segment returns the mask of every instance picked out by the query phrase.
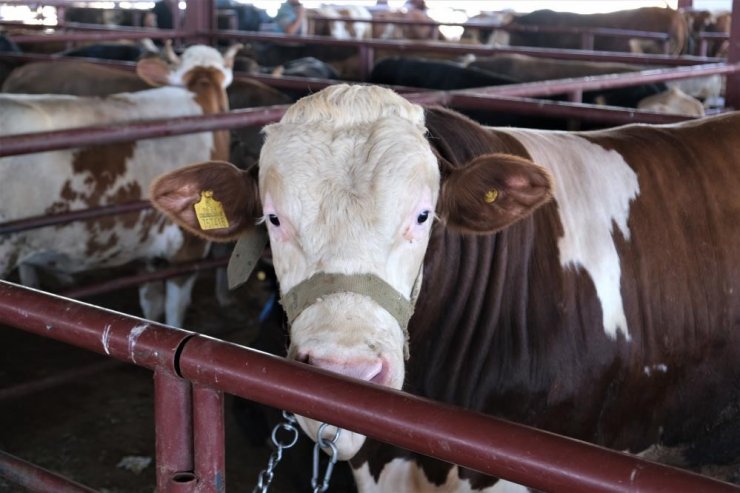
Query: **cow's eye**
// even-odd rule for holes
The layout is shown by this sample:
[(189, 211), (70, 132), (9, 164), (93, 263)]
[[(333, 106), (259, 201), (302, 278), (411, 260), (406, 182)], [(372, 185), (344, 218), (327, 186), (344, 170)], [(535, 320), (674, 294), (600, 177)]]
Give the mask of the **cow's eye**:
[(269, 214), (268, 217), (269, 222), (275, 226), (280, 226), (280, 222), (278, 217), (274, 214)]
[(427, 221), (427, 220), (429, 216), (429, 212), (427, 209), (419, 214), (417, 218), (417, 222), (418, 224), (422, 224)]

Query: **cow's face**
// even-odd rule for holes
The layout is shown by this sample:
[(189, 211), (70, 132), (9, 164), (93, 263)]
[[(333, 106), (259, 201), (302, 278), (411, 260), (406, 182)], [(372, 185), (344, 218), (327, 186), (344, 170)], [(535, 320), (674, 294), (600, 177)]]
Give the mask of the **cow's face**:
[[(373, 274), (384, 281), (406, 300), (411, 299), (427, 246), (439, 189), (440, 176), (437, 162), (424, 135), (423, 110), (396, 96), (389, 104), (387, 91), (346, 87), (302, 100), (287, 112), (281, 123), (268, 127), (260, 161), (259, 188), (276, 271), (283, 300), (296, 286), (317, 274)], [(291, 322), (289, 357), (353, 377), (400, 389), (404, 379), (405, 320), (399, 321), (373, 298), (355, 292), (341, 291), (324, 296), (295, 315)], [(354, 446), (344, 446), (343, 455), (354, 454)]]
[[(342, 374), (397, 389), (403, 386), (407, 338), (405, 309), (410, 307), (421, 280), (421, 269), (436, 211), (449, 222), (473, 233), (491, 232), (526, 214), (549, 197), (549, 176), (541, 168), (518, 158), (495, 155), (478, 157), (463, 170), (447, 170), (445, 185), (441, 188), (439, 163), (425, 135), (424, 111), (389, 90), (371, 86), (332, 86), (291, 106), (279, 123), (266, 127), (266, 138), (260, 158), (259, 181), (223, 162), (195, 165), (163, 177), (154, 183), (150, 194), (154, 203), (185, 227), (212, 240), (233, 239), (257, 215), (267, 227), (282, 298), (290, 323), (289, 357)], [(221, 229), (203, 231), (196, 222), (193, 207), (208, 192), (223, 205), (225, 220)], [(349, 458), (358, 451), (365, 437), (344, 432), (337, 443), (341, 458)], [(302, 418), (303, 428), (315, 439), (319, 424)]]

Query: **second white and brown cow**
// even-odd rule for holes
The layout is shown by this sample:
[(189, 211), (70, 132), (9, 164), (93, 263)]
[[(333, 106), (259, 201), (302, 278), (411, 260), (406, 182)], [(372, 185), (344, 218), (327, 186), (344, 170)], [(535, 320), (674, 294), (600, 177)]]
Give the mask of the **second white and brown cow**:
[[(229, 154), (228, 130), (171, 137), (0, 158), (0, 180), (3, 190), (0, 205), (0, 222), (147, 199), (149, 184), (157, 175), (180, 166), (209, 159), (227, 159)], [(2, 136), (162, 118), (178, 118), (229, 111), (225, 89), (232, 80), (233, 49), (225, 57), (213, 48), (197, 45), (189, 48), (171, 66), (158, 59), (141, 60), (137, 67), (138, 74), (150, 84), (164, 87), (103, 97), (84, 97), (57, 95), (0, 94), (0, 132)], [(207, 253), (208, 243), (186, 234), (154, 210), (27, 231), (0, 237), (0, 276), (6, 276), (15, 268), (19, 268), (23, 284), (35, 285), (34, 268), (40, 267), (61, 273), (76, 273), (98, 268), (116, 266), (135, 260), (153, 261), (159, 259), (175, 262), (199, 259)], [(168, 280), (165, 287), (160, 284), (147, 284), (139, 291), (145, 318), (157, 319), (164, 313), (167, 323), (181, 327), (195, 276)]]

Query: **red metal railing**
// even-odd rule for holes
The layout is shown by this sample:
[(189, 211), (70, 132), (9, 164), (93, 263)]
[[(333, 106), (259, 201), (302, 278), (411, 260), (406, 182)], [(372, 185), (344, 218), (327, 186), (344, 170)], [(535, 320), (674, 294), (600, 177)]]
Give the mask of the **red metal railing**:
[(172, 328), (0, 281), (0, 323), (148, 368), (155, 372), (155, 414), (157, 421), (157, 492), (225, 492), (224, 454), (223, 393), (229, 393), (340, 426), (410, 450), (545, 491), (583, 493), (630, 491), (650, 492), (699, 491), (706, 493), (739, 492), (736, 486), (585, 443), (345, 377), (195, 333)]
[[(383, 416), (382, 408), (368, 407), (376, 397), (371, 388), (371, 399), (361, 401), (359, 410), (353, 403), (329, 402), (328, 411), (321, 411), (323, 385), (340, 386), (342, 392), (363, 393), (362, 387), (343, 388), (343, 382), (323, 381), (319, 371), (317, 394), (304, 396), (303, 372), (317, 371), (309, 368), (295, 368), (296, 363), (279, 362), (273, 367), (273, 360), (224, 343), (179, 331), (173, 336), (171, 328), (163, 332), (161, 327), (156, 331), (155, 342), (147, 343), (145, 349), (136, 342), (137, 353), (129, 356), (155, 371), (157, 431), (158, 492), (222, 491), (223, 454), (222, 391), (261, 401), (254, 393), (267, 383), (250, 381), (250, 377), (241, 374), (244, 361), (250, 362), (261, 371), (269, 371), (286, 379), (269, 383), (271, 392), (275, 392), (275, 384), (284, 395), (270, 405), (287, 407), (282, 398), (297, 398), (298, 403), (288, 408), (310, 416), (337, 418), (336, 405), (344, 412), (336, 424), (352, 429), (356, 419), (369, 419), (369, 424), (359, 424), (357, 430), (395, 444), (393, 438), (399, 438), (399, 431), (413, 430), (414, 442), (398, 445), (425, 453), (418, 445), (418, 440), (431, 447), (450, 437), (440, 437), (436, 432), (449, 430), (440, 423), (432, 423), (432, 431), (397, 420), (404, 418), (403, 413)], [(151, 122), (141, 125), (127, 125), (83, 130), (93, 132), (94, 138), (70, 133), (27, 135), (0, 139), (0, 156), (41, 151), (43, 146), (36, 147), (40, 142), (54, 149), (127, 140), (268, 123), (281, 116), (284, 106), (262, 109), (247, 110), (180, 122)], [(409, 99), (421, 103), (446, 104), (459, 107), (488, 108), (509, 111), (535, 111), (539, 114), (561, 117), (589, 117), (617, 123), (632, 121), (662, 122), (679, 120), (683, 117), (653, 115), (629, 110), (606, 110), (589, 106), (526, 100), (522, 98), (502, 96), (502, 94), (532, 94), (533, 87), (518, 85), (501, 89), (414, 93), (408, 94)], [(558, 449), (554, 462), (547, 456), (537, 456), (535, 461), (527, 454), (528, 480), (535, 476), (538, 484), (528, 483), (545, 490), (545, 483), (565, 491), (621, 491), (622, 485), (629, 484), (627, 473), (645, 465), (613, 458), (611, 451), (605, 456), (595, 453), (594, 460), (605, 458), (604, 464), (586, 460), (575, 469), (572, 464), (562, 464), (562, 450)], [(398, 51), (428, 50), (452, 53), (469, 53), (490, 54), (494, 52), (513, 52), (570, 59), (593, 59), (595, 54), (541, 49), (519, 49), (495, 50), (437, 43), (424, 43), (409, 45), (401, 41), (343, 42), (315, 37), (289, 37), (238, 32), (218, 32), (217, 36), (237, 39), (288, 40), (319, 44), (356, 45), (364, 57), (366, 64), (372, 61), (373, 49), (394, 49)], [(89, 490), (6, 454), (0, 454), (0, 474), (36, 484), (36, 491), (85, 492)], [(650, 465), (648, 479), (641, 471), (639, 487), (646, 487), (642, 491), (669, 491), (691, 487), (698, 491), (738, 491), (731, 486), (695, 477), (686, 480), (682, 473)], [(473, 451), (477, 457), (487, 457), (483, 472), (517, 480), (516, 472), (523, 468), (517, 460), (525, 457), (524, 452), (506, 448), (480, 452), (491, 443), (481, 444), (471, 437), (471, 442), (459, 445), (467, 452)], [(44, 306), (52, 300), (49, 309), (54, 311), (57, 302), (68, 303), (3, 283), (0, 287), (0, 305), (13, 304), (20, 300), (12, 296), (21, 296), (24, 313), (34, 313), (33, 320), (40, 327), (49, 327), (49, 319), (55, 322), (61, 313), (49, 317)], [(122, 325), (111, 346), (112, 331), (108, 333), (108, 344), (103, 344), (103, 351), (125, 361), (131, 361), (122, 355), (110, 352), (116, 340), (130, 339), (135, 324), (143, 321), (100, 310), (86, 313), (82, 320), (108, 320), (108, 315)], [(595, 55), (616, 61), (684, 65), (708, 62), (716, 60), (693, 57), (678, 59), (664, 56), (648, 57), (637, 55), (603, 53)], [(87, 348), (101, 353), (99, 344), (90, 341), (103, 341), (107, 337), (95, 328), (80, 326), (79, 319), (71, 325), (62, 323), (64, 333), (72, 334), (70, 343), (93, 344)], [(590, 86), (583, 86), (584, 80), (555, 81), (537, 85), (538, 94), (608, 87), (611, 81), (589, 78)], [(488, 430), (519, 439), (520, 427), (498, 429), (492, 424), (483, 424), (464, 412), (457, 416), (458, 409), (451, 409), (448, 423), (459, 423), (468, 419)], [(702, 74), (717, 73), (733, 74), (734, 80), (740, 80), (737, 70), (739, 51), (736, 43), (730, 51), (732, 64), (699, 68)], [(110, 33), (70, 36), (67, 40), (96, 40), (126, 37), (134, 33), (130, 29)], [(646, 75), (656, 80), (684, 77), (680, 71)], [(616, 84), (640, 83), (639, 76), (628, 74), (625, 78), (616, 80)], [(167, 361), (153, 361), (152, 351), (168, 351)], [(372, 421), (390, 422), (392, 430), (375, 433), (379, 424)], [(217, 366), (202, 357), (205, 353), (210, 358), (215, 354), (224, 363)], [(65, 38), (66, 34), (55, 37), (25, 38), (26, 42)], [(13, 307), (0, 306), (0, 320), (9, 321), (5, 317)], [(301, 381), (301, 389), (292, 388), (289, 377), (300, 376), (293, 381)], [(173, 416), (167, 409), (185, 409), (185, 415)], [(728, 84), (728, 103), (738, 90)], [(410, 407), (416, 412), (429, 413), (426, 407), (415, 408), (415, 404)], [(214, 386), (210, 376), (224, 382), (224, 386)], [(402, 395), (404, 409), (412, 397)], [(131, 37), (150, 37), (151, 32), (147, 31)], [(194, 35), (194, 30), (175, 33), (184, 36)], [(296, 83), (306, 88), (304, 80), (292, 82), (288, 80), (284, 84)], [(337, 82), (309, 81), (317, 85)], [(196, 386), (180, 377), (193, 378)], [(184, 371), (179, 374), (174, 370), (179, 364)], [(502, 460), (492, 467), (487, 461)], [(177, 355), (173, 348), (182, 350), (181, 357)], [(215, 420), (215, 432), (208, 425)], [(34, 306), (27, 312), (25, 302)], [(597, 469), (611, 470), (603, 475)], [(445, 460), (458, 461), (442, 456), (436, 456)], [(734, 32), (740, 31), (735, 20)], [(413, 424), (419, 425), (417, 414)], [(151, 327), (160, 327), (155, 324), (147, 323)], [(431, 450), (432, 457), (439, 451)], [(734, 0), (734, 5), (740, 4), (740, 0)], [(586, 472), (580, 469), (586, 463)], [(193, 414), (193, 406), (199, 410)]]

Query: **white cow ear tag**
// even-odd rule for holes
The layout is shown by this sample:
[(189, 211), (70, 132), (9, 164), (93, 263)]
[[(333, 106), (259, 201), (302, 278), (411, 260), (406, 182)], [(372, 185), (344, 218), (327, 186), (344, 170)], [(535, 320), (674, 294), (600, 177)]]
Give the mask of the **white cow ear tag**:
[(213, 191), (202, 191), (200, 201), (194, 205), (196, 215), (199, 225), (202, 230), (224, 229), (229, 227), (229, 223), (221, 203), (213, 198)]
[(249, 278), (261, 255), (268, 241), (268, 236), (265, 227), (258, 227), (248, 231), (240, 236), (232, 252), (227, 268), (227, 280), (229, 289), (234, 289), (245, 283)]

